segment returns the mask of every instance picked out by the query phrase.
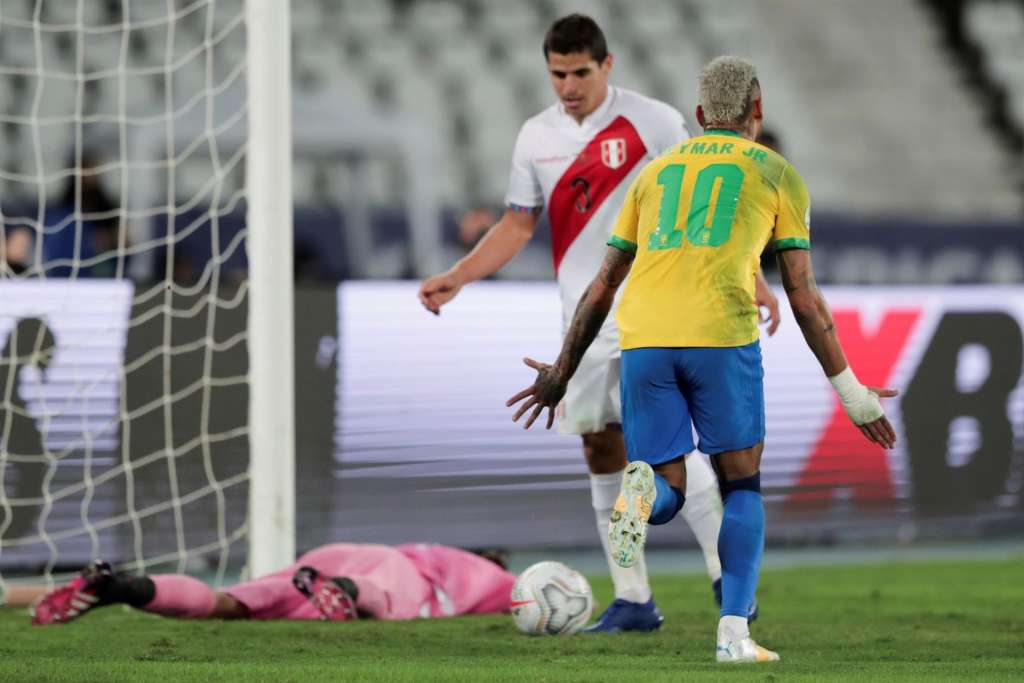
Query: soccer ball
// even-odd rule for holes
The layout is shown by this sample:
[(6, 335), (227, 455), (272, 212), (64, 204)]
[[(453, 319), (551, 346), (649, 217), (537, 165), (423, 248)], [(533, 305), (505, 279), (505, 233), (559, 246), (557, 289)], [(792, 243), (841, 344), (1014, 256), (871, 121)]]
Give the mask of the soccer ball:
[(566, 635), (579, 632), (589, 620), (593, 609), (593, 599), (590, 586), (583, 576), (560, 562), (546, 561), (529, 566), (517, 579), (513, 587), (511, 597), (511, 611), (516, 625), (522, 632), (532, 635)]

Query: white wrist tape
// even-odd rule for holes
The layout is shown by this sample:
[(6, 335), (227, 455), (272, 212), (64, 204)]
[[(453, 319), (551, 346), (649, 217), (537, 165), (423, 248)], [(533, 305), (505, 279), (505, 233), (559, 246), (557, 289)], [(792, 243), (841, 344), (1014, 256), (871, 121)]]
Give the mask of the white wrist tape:
[(845, 370), (829, 379), (838, 395), (848, 417), (857, 425), (862, 425), (878, 419), (885, 415), (877, 395), (858, 381), (851, 368), (847, 366)]

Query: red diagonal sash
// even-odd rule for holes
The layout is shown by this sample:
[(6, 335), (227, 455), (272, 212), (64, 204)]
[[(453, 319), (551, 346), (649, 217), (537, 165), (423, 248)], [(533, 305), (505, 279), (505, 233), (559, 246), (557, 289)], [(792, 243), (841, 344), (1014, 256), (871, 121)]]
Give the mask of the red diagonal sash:
[[(634, 126), (624, 116), (619, 116), (607, 127), (594, 136), (560, 178), (553, 189), (548, 208), (552, 234), (552, 254), (556, 274), (566, 252), (604, 202), (644, 157), (647, 150)], [(594, 264), (595, 272), (599, 264)]]

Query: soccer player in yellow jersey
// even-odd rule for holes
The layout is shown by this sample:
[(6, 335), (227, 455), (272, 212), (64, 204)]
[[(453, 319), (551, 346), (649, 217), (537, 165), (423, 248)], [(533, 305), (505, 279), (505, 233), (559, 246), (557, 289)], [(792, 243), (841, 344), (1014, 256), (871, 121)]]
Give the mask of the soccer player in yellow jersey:
[(746, 613), (754, 598), (763, 550), (765, 521), (759, 471), (765, 429), (763, 379), (754, 293), (759, 254), (770, 240), (774, 243), (783, 283), (798, 324), (848, 414), (867, 439), (891, 449), (896, 437), (878, 399), (896, 395), (895, 390), (864, 387), (849, 368), (827, 305), (814, 280), (810, 257), (808, 193), (800, 175), (782, 156), (754, 142), (762, 127), (763, 111), (760, 87), (753, 64), (735, 57), (719, 57), (700, 71), (697, 116), (705, 135), (686, 140), (646, 165), (630, 186), (601, 269), (580, 301), (558, 358), (552, 366), (525, 359), (539, 374), (534, 384), (510, 399), (509, 406), (526, 399), (515, 414), (515, 420), (528, 412), (527, 427), (548, 407), (548, 426), (569, 379), (612, 306), (618, 287), (630, 276), (616, 313), (620, 329), (623, 428), (630, 462), (623, 476), (622, 492), (612, 514), (609, 538), (617, 562), (629, 566), (645, 544), (647, 525), (668, 523), (683, 506), (686, 475), (683, 455), (693, 450), (692, 428), (697, 430), (700, 450), (711, 456), (726, 508), (719, 536), (723, 594), (716, 655), (719, 662), (777, 661), (779, 655), (757, 645), (750, 637)]

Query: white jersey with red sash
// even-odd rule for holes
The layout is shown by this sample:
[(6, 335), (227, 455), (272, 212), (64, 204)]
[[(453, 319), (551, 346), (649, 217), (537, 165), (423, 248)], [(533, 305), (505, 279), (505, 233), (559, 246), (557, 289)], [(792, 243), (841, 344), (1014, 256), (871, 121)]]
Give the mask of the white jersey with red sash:
[[(581, 295), (597, 273), (606, 253), (606, 245), (629, 184), (646, 163), (689, 137), (682, 114), (667, 104), (621, 88), (610, 87), (603, 103), (579, 124), (558, 102), (525, 122), (519, 133), (514, 151), (506, 202), (512, 209), (528, 211), (546, 209), (551, 227), (553, 263), (563, 303), (563, 330), (570, 322)], [(580, 434), (602, 430), (608, 422), (619, 422), (618, 371), (618, 331), (612, 313), (577, 370), (560, 411), (559, 431)]]

